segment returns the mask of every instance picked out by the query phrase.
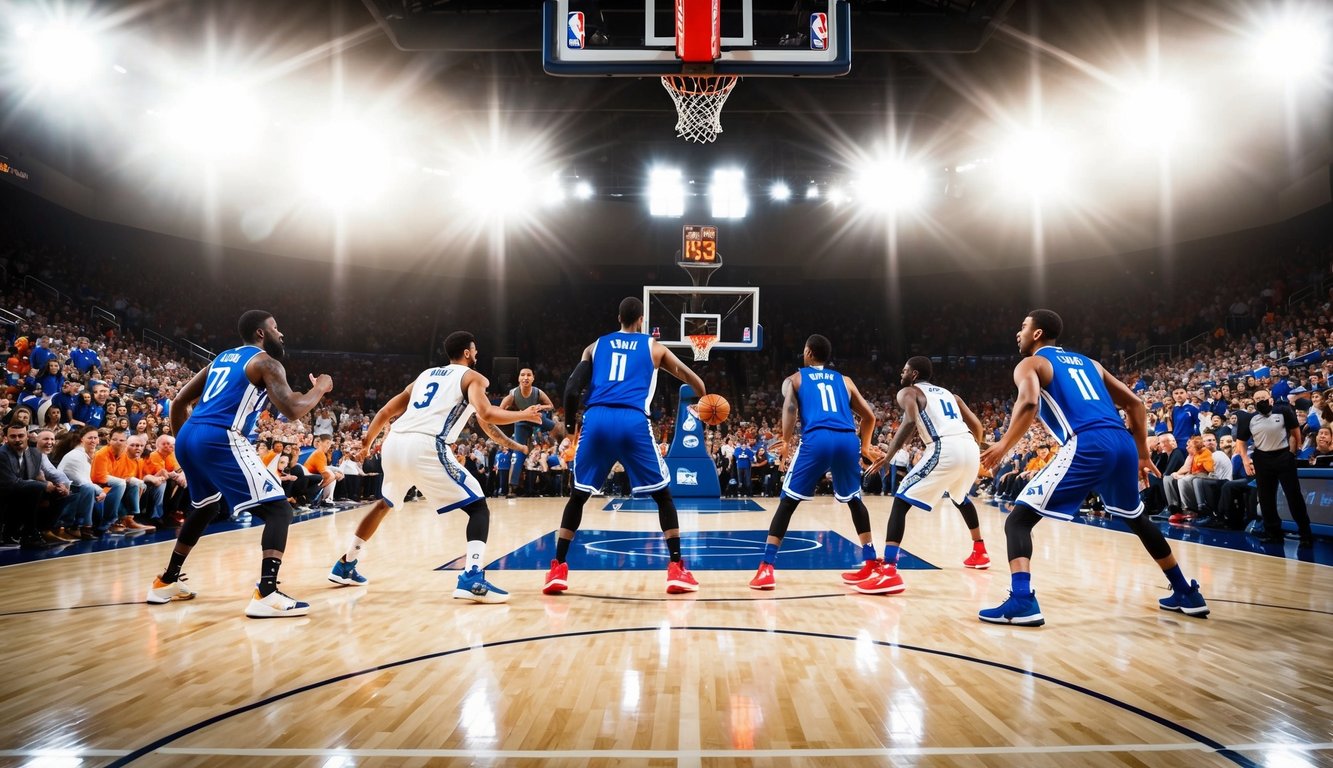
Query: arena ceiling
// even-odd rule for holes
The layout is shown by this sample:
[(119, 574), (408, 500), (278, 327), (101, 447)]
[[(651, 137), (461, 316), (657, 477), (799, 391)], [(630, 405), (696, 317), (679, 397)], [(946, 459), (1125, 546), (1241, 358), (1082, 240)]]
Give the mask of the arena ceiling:
[[(975, 268), (1130, 251), (1272, 222), (1328, 201), (1329, 83), (1326, 61), (1311, 86), (1259, 81), (1247, 53), (1268, 8), (1255, 3), (1103, 3), (1044, 0), (854, 0), (852, 74), (835, 80), (747, 78), (723, 111), (724, 133), (710, 146), (687, 145), (673, 136), (673, 105), (653, 78), (555, 78), (544, 74), (534, 35), (540, 35), (540, 3), (533, 0), (336, 0), (332, 2), (194, 2), (93, 3), (78, 18), (102, 37), (117, 74), (73, 95), (19, 78), (20, 18), (5, 18), (6, 70), (0, 152), (30, 176), (17, 184), (88, 216), (258, 251), (448, 273), (487, 270), (522, 280), (526, 261), (539, 257), (570, 265), (670, 262), (681, 220), (649, 217), (645, 191), (650, 167), (673, 164), (702, 190), (717, 166), (743, 167), (752, 198), (748, 217), (724, 223), (724, 251), (734, 263), (798, 265), (787, 276)], [(1057, 127), (1078, 151), (1064, 188), (1037, 203), (1000, 199), (996, 179), (956, 173), (976, 161), (996, 162), (1016, 133), (1036, 125)], [(1118, 100), (1155, 76), (1170, 77), (1191, 106), (1190, 125), (1168, 154), (1121, 149)], [(887, 157), (920, 166), (931, 190), (927, 210), (907, 213), (828, 200)], [(309, 167), (296, 158), (317, 143), (322, 125), (359, 120), (358, 135), (326, 156), (312, 186), (332, 187), (350, 179), (358, 189), (332, 207), (309, 203)], [(515, 165), (538, 169), (561, 185), (590, 180), (593, 197), (547, 207), (539, 188), (519, 196), (501, 186)], [(227, 81), (215, 119), (191, 122), (172, 112), (175, 94), (203, 82)], [(254, 102), (263, 124), (255, 146), (244, 147), (236, 130), (217, 127)], [(783, 206), (766, 199), (770, 181), (788, 181), (797, 198)], [(701, 192), (685, 219), (710, 218)], [(475, 206), (487, 194), (512, 204), (507, 210)], [(811, 183), (823, 191), (818, 203), (799, 199)], [(394, 167), (396, 175), (367, 174), (370, 167)], [(603, 0), (609, 10), (634, 0)]]

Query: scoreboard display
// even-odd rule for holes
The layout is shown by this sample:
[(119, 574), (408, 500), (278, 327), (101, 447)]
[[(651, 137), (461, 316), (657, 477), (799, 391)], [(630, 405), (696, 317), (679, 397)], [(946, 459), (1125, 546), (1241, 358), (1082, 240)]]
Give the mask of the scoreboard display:
[(703, 225), (687, 224), (683, 226), (682, 245), (680, 261), (681, 266), (720, 266), (721, 262), (717, 246), (717, 227), (713, 225)]

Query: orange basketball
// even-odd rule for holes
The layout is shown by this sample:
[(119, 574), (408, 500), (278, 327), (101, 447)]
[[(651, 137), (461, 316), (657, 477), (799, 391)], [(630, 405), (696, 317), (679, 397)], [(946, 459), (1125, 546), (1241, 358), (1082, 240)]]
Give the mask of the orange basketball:
[(728, 418), (730, 411), (730, 405), (726, 399), (716, 394), (708, 394), (698, 400), (697, 407), (699, 417), (702, 421), (711, 426), (715, 426), (722, 423)]

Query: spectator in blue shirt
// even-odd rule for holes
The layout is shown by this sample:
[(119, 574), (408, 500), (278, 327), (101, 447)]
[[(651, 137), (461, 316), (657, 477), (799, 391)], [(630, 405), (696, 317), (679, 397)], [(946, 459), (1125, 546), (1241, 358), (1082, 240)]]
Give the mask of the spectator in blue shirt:
[[(48, 361), (57, 359), (57, 355), (51, 350), (52, 342), (49, 336), (41, 336), (34, 347), (31, 351), (29, 357), (32, 370), (37, 371), (42, 371), (46, 368)], [(56, 390), (44, 390), (48, 395), (53, 394)]]
[(1172, 393), (1175, 404), (1172, 408), (1170, 418), (1170, 431), (1175, 438), (1177, 445), (1186, 445), (1193, 436), (1199, 434), (1199, 419), (1200, 409), (1188, 401), (1186, 390), (1182, 387), (1176, 387)]
[(33, 377), (36, 383), (41, 386), (42, 397), (49, 400), (62, 391), (64, 383), (64, 377), (61, 372), (60, 362), (53, 357), (49, 357), (43, 367), (33, 366)]
[(740, 445), (734, 450), (732, 458), (736, 476), (738, 480), (738, 494), (747, 498), (752, 496), (751, 475), (752, 464), (755, 456), (749, 440), (743, 439)]
[(512, 458), (515, 452), (504, 450), (496, 452), (495, 464), (499, 479), (495, 486), (495, 496), (504, 496), (509, 494), (509, 471), (512, 465)]
[(79, 340), (79, 347), (71, 351), (71, 359), (78, 371), (85, 375), (95, 369), (100, 376), (102, 364), (96, 350), (90, 349), (89, 340), (82, 336)]
[(79, 383), (66, 378), (63, 382), (61, 391), (52, 397), (53, 406), (60, 409), (62, 423), (69, 423), (74, 417), (75, 410), (79, 403)]
[(1270, 393), (1274, 402), (1281, 402), (1286, 401), (1293, 388), (1292, 384), (1289, 380), (1289, 367), (1284, 364), (1277, 367), (1277, 379), (1270, 388)]

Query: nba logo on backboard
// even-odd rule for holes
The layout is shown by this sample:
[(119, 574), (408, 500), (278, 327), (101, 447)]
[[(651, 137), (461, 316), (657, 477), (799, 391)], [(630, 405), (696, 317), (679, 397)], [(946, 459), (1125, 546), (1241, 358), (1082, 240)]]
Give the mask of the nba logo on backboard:
[(743, 336), (742, 343), (750, 343), (752, 339), (751, 330), (748, 326), (743, 329)]
[(812, 50), (826, 50), (828, 41), (828, 31), (827, 14), (822, 12), (811, 13), (810, 32), (810, 46)]
[(583, 12), (569, 12), (567, 19), (567, 47), (571, 49), (584, 49), (585, 33), (584, 16)]
[(651, 336), (655, 339), (660, 340), (661, 334), (660, 326), (654, 326), (651, 331)]

